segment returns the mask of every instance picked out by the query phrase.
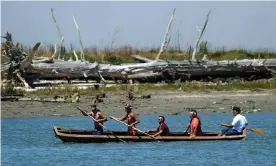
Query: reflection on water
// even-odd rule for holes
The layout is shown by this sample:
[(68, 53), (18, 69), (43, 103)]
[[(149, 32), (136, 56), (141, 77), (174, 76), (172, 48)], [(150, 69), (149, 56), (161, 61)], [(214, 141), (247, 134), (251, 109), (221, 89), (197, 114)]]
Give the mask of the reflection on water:
[[(237, 164), (248, 165), (276, 165), (276, 159), (275, 155), (276, 141), (275, 131), (276, 125), (276, 113), (262, 113), (258, 114), (245, 114), (249, 122), (249, 127), (256, 128), (260, 128), (266, 131), (265, 135), (260, 135), (250, 132), (244, 140), (236, 141), (183, 142), (163, 142), (159, 143), (155, 142), (141, 143), (105, 143), (97, 144), (93, 143), (87, 144), (67, 143), (63, 143), (54, 136), (53, 127), (55, 125), (65, 128), (80, 129), (91, 129), (93, 123), (89, 117), (66, 117), (44, 118), (14, 119), (2, 119), (2, 165), (100, 165), (182, 165), (233, 165)], [(222, 122), (231, 122), (232, 118), (231, 114), (226, 114), (222, 115), (216, 114), (205, 114), (200, 116), (203, 124), (203, 131), (218, 131), (220, 128), (219, 124)], [(166, 121), (171, 131), (183, 131), (189, 121), (187, 115), (170, 115), (166, 117)], [(152, 129), (157, 127), (157, 115), (140, 115), (141, 123), (136, 127), (142, 130)], [(127, 130), (124, 125), (110, 119), (105, 125), (109, 130)]]

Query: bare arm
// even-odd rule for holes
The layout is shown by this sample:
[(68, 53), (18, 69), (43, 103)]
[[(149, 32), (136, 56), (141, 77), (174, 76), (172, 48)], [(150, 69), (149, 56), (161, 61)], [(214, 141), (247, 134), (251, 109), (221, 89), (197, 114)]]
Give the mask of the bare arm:
[(152, 136), (154, 137), (159, 136), (163, 131), (164, 130), (159, 130), (159, 132), (157, 132), (157, 133)]
[(125, 115), (118, 120), (122, 121), (125, 121), (127, 118), (127, 114)]
[(158, 132), (152, 136), (154, 137), (158, 136), (163, 133), (163, 132), (165, 128), (164, 127), (164, 123), (160, 125), (159, 128), (159, 132), (157, 128), (157, 130)]
[(127, 115), (122, 116), (124, 117), (119, 118), (112, 116), (109, 117), (112, 119), (118, 119), (119, 121), (123, 121), (126, 120), (127, 116)]
[(82, 110), (80, 110), (81, 112), (84, 116), (89, 116), (87, 115), (93, 116), (93, 112), (88, 112), (88, 113)]
[(94, 113), (92, 112), (90, 112), (86, 114), (89, 114), (87, 115), (94, 116)]
[(98, 113), (99, 119), (96, 120), (99, 122), (103, 122), (108, 121), (105, 115), (101, 112)]
[(190, 129), (190, 125), (189, 123), (185, 131), (183, 132), (185, 133), (189, 131)]
[(137, 115), (133, 113), (132, 114), (131, 116), (135, 119), (135, 120), (136, 121), (129, 125), (131, 126), (136, 125), (140, 123), (140, 121)]

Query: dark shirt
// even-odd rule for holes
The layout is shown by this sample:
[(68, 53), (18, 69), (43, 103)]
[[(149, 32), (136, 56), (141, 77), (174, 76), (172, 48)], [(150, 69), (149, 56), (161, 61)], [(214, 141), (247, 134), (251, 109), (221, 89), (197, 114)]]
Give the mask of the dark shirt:
[(159, 132), (159, 129), (163, 131), (160, 135), (161, 136), (166, 136), (170, 135), (170, 132), (168, 126), (167, 127), (166, 123), (162, 123), (157, 129), (157, 132)]

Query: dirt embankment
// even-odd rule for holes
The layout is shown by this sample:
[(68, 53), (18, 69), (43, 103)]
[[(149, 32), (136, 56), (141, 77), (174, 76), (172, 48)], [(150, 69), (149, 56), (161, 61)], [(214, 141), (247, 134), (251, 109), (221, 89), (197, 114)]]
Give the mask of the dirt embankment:
[[(98, 104), (98, 106), (107, 116), (114, 115), (124, 115), (124, 107), (125, 103), (129, 103), (133, 105), (135, 113), (142, 114), (163, 114), (165, 115), (172, 114), (176, 115), (186, 113), (191, 109), (195, 109), (200, 113), (231, 113), (230, 106), (235, 105), (240, 106), (244, 113), (265, 112), (271, 112), (276, 111), (276, 96), (275, 91), (247, 92), (249, 91), (227, 92), (206, 92), (208, 93), (200, 92), (173, 92), (175, 91), (157, 92), (150, 91), (142, 94), (133, 94), (136, 96), (151, 94), (151, 98), (130, 100), (125, 97), (129, 94), (125, 92), (115, 92), (106, 93), (106, 98), (103, 98), (103, 102)], [(89, 107), (92, 103), (92, 96), (81, 96), (80, 103), (64, 103), (48, 102), (26, 101), (17, 101), (13, 102), (5, 101), (1, 101), (1, 117), (4, 118), (39, 117), (56, 116), (83, 116), (75, 107), (77, 105), (84, 109), (89, 110)]]

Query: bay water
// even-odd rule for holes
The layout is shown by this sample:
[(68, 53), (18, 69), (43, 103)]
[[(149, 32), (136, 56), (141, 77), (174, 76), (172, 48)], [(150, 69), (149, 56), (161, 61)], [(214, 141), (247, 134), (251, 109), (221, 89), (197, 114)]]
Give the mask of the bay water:
[[(248, 131), (246, 139), (234, 141), (207, 141), (185, 142), (162, 142), (126, 143), (90, 143), (86, 144), (76, 143), (64, 143), (54, 136), (53, 126), (58, 126), (63, 128), (80, 129), (88, 130), (93, 128), (93, 121), (88, 117), (57, 117), (33, 118), (1, 119), (1, 165), (17, 166), (41, 166), (46, 166), (51, 165), (55, 166), (74, 165), (93, 165), (106, 166), (127, 165), (135, 166), (142, 165), (190, 165), (188, 166), (197, 165), (211, 166), (222, 165), (240, 165), (247, 166), (262, 165), (271, 166), (276, 165), (276, 113), (258, 113), (254, 114), (245, 114), (250, 128), (259, 128), (265, 130), (266, 134), (262, 135)], [(232, 114), (217, 114), (203, 114), (199, 115), (201, 119), (203, 131), (217, 131), (221, 129), (220, 122), (230, 123), (233, 117)], [(184, 131), (189, 121), (189, 117), (186, 113), (185, 115), (165, 115), (166, 122), (171, 131)], [(139, 115), (141, 122), (137, 127), (142, 130), (148, 130), (158, 127), (157, 119), (159, 115)], [(110, 119), (104, 125), (110, 130), (122, 131), (126, 130), (126, 126)]]

